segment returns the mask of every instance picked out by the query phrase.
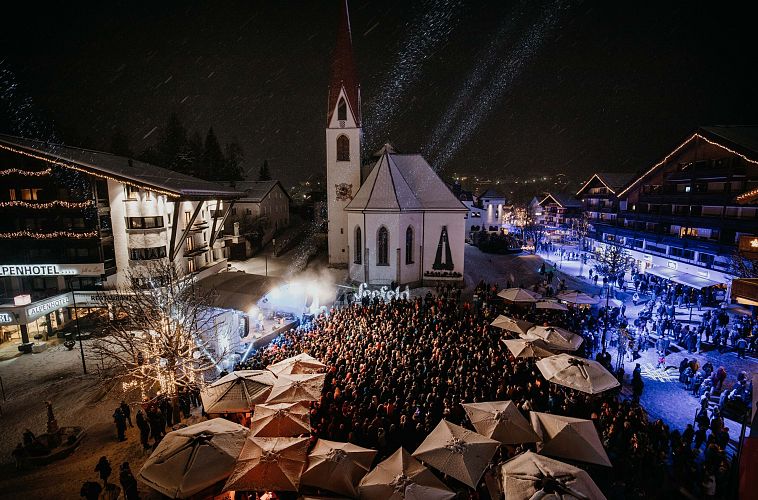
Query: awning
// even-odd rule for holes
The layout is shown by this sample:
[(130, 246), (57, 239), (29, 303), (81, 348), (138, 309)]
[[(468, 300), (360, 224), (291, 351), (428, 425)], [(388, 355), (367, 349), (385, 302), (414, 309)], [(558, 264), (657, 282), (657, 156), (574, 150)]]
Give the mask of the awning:
[(720, 285), (720, 283), (709, 279), (672, 269), (656, 266), (654, 266), (645, 270), (646, 273), (652, 274), (699, 290), (708, 287)]

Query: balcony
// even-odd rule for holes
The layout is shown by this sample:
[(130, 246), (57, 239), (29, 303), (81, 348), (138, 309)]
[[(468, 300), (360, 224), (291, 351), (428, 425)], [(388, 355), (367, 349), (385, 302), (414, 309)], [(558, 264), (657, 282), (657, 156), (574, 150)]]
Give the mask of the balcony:
[(203, 244), (197, 247), (190, 250), (185, 250), (184, 252), (184, 256), (187, 257), (194, 257), (194, 256), (202, 254), (208, 251), (208, 246), (205, 242)]

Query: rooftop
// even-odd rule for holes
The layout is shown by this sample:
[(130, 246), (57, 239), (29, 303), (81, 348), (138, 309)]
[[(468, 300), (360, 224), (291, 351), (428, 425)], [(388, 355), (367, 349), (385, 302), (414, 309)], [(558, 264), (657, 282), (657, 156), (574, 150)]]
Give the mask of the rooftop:
[(229, 199), (237, 198), (242, 194), (238, 191), (214, 182), (203, 180), (130, 158), (99, 151), (73, 147), (30, 139), (0, 134), (0, 149), (25, 155), (66, 168), (85, 172), (98, 177), (110, 179), (165, 194), (171, 197), (190, 199), (219, 198)]
[(275, 186), (279, 185), (288, 197), (290, 196), (277, 180), (269, 180), (265, 181), (239, 181), (234, 184), (234, 189), (244, 192), (244, 195), (240, 198), (239, 202), (261, 202)]

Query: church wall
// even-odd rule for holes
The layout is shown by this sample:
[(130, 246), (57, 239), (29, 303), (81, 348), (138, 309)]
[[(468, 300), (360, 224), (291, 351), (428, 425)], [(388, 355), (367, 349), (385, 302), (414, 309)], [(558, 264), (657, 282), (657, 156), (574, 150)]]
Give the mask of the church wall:
[[(347, 218), (348, 220), (347, 226), (349, 234), (347, 242), (349, 255), (348, 256), (348, 274), (350, 280), (357, 283), (361, 283), (365, 281), (365, 277), (364, 264), (366, 261), (365, 249), (366, 245), (366, 232), (363, 226), (363, 214), (355, 212), (348, 212)], [(360, 264), (355, 264), (355, 228), (360, 226), (362, 235), (362, 259)]]
[[(423, 240), (422, 217), (422, 213), (405, 213), (400, 216), (399, 234), (400, 238), (399, 245), (401, 249), (400, 270), (400, 284), (412, 284), (421, 282), (422, 248)], [(414, 240), (413, 263), (406, 265), (406, 230), (409, 225), (413, 227), (414, 231)]]
[[(463, 275), (464, 269), (465, 225), (464, 212), (427, 212), (425, 216), (424, 257), (423, 272), (441, 272), (433, 268), (436, 256), (441, 233), (443, 226), (447, 226), (448, 238), (451, 255), (454, 266), (450, 272), (457, 272)], [(431, 277), (424, 275), (424, 282), (433, 281), (440, 278)], [(441, 278), (448, 282), (454, 278)]]

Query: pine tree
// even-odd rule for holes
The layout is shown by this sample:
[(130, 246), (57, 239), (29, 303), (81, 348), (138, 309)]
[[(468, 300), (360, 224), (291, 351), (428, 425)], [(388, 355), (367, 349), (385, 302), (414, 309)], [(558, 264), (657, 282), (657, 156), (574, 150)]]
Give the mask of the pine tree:
[(258, 181), (266, 181), (271, 180), (271, 176), (270, 174), (267, 160), (264, 160), (263, 164), (259, 171)]
[(226, 166), (223, 180), (230, 181), (237, 181), (243, 179), (242, 170), (242, 165), (244, 154), (241, 146), (235, 141), (226, 144), (225, 153), (225, 162)]
[(224, 163), (224, 157), (220, 145), (212, 127), (210, 127), (205, 139), (204, 148), (201, 164), (202, 170), (198, 176), (207, 180), (216, 180), (223, 177)]

